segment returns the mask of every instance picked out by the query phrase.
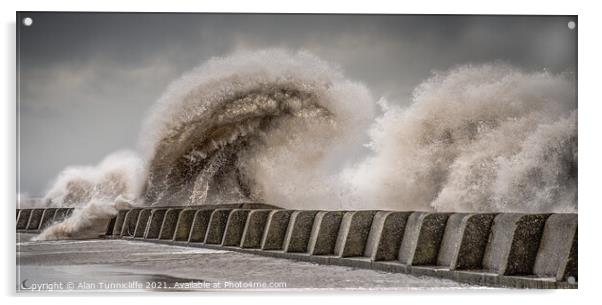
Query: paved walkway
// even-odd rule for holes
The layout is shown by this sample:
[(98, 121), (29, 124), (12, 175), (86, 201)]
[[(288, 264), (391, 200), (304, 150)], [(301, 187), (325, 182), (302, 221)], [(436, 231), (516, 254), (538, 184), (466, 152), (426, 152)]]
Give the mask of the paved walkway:
[(401, 290), (415, 288), (453, 288), (470, 286), (448, 280), (399, 274), (337, 266), (329, 266), (227, 251), (182, 247), (138, 241), (117, 240), (49, 241), (38, 242), (30, 241), (31, 235), (25, 234), (17, 234), (17, 289), (22, 292), (59, 290), (100, 291), (146, 291), (150, 290), (171, 291), (189, 290), (202, 291), (210, 291), (230, 289), (277, 290), (305, 290), (309, 289), (328, 290)]

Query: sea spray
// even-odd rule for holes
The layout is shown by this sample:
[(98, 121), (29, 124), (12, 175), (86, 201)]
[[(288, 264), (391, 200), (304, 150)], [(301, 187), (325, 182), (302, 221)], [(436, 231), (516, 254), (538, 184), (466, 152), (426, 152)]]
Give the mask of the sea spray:
[(71, 216), (60, 222), (51, 225), (40, 234), (33, 239), (36, 240), (49, 240), (72, 239), (83, 239), (96, 238), (106, 233), (106, 229), (111, 218), (117, 215), (119, 209), (126, 209), (132, 207), (132, 202), (120, 196), (110, 201), (106, 200), (93, 199), (81, 207), (76, 208)]
[(134, 201), (139, 197), (142, 171), (142, 161), (135, 153), (128, 151), (119, 151), (108, 156), (96, 166), (70, 166), (60, 173), (48, 191), (43, 201), (47, 207), (75, 207), (73, 214), (62, 222), (52, 224), (37, 237), (38, 240), (87, 238), (96, 237), (104, 233), (109, 219), (117, 214), (118, 209), (140, 204)]
[(118, 151), (109, 155), (98, 164), (94, 166), (72, 166), (68, 167), (59, 174), (48, 190), (43, 200), (50, 207), (79, 207), (93, 199), (110, 201), (120, 196), (133, 199), (137, 198), (140, 192), (142, 168), (142, 161), (135, 152), (129, 151)]
[[(524, 71), (506, 64), (467, 65), (436, 73), (415, 89), (410, 106), (402, 107), (394, 101), (375, 100), (365, 85), (345, 79), (339, 68), (308, 53), (273, 49), (254, 52), (240, 52), (228, 57), (215, 58), (174, 81), (150, 110), (141, 130), (139, 150), (141, 158), (132, 153), (116, 153), (95, 167), (69, 168), (61, 174), (45, 197), (52, 206), (73, 206), (78, 208), (70, 218), (49, 228), (40, 235), (39, 239), (82, 238), (91, 236), (117, 212), (117, 205), (157, 206), (209, 204), (258, 201), (293, 209), (379, 209), (478, 212), (575, 212), (577, 208), (577, 107), (574, 75)], [(380, 105), (381, 115), (375, 115)]]
[(462, 211), (467, 212), (577, 212), (577, 140), (576, 89), (573, 75), (544, 72), (528, 73), (505, 64), (474, 65), (463, 66), (435, 75), (421, 84), (414, 92), (413, 102), (409, 107), (385, 106), (385, 114), (378, 118), (371, 132), (373, 154), (344, 174), (371, 206), (408, 210)]

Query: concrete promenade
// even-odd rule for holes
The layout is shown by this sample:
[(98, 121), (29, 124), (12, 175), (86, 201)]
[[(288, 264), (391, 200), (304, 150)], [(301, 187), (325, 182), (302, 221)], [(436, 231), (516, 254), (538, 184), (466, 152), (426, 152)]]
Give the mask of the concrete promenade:
[[(522, 288), (577, 288), (577, 214), (539, 214), (493, 213), (484, 214), (381, 211), (332, 211), (286, 210), (262, 204), (237, 204), (216, 206), (134, 208), (120, 211), (107, 225), (106, 235), (99, 238), (130, 240), (141, 240), (177, 246), (222, 250), (315, 263), (447, 279), (475, 285)], [(47, 214), (49, 209), (17, 210), (17, 232), (38, 232), (46, 225), (68, 216), (71, 209), (55, 209)], [(44, 217), (53, 213), (51, 222)]]

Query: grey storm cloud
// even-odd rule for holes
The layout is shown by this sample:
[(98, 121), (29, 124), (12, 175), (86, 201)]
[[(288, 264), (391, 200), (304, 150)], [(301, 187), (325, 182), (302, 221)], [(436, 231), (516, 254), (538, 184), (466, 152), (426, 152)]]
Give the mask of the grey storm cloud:
[(434, 71), (445, 70), (462, 64), (503, 61), (528, 70), (546, 69), (555, 72), (576, 72), (577, 31), (568, 29), (567, 22), (576, 20), (575, 16), (455, 16), (401, 15), (206, 14), (64, 13), (20, 12), (16, 18), (31, 17), (35, 22), (28, 28), (18, 22), (18, 40), (20, 148), (20, 191), (40, 196), (56, 174), (67, 166), (75, 164), (95, 164), (112, 151), (123, 149), (135, 149), (142, 121), (146, 112), (168, 84), (182, 74), (214, 56), (224, 56), (237, 50), (276, 47), (307, 50), (327, 60), (338, 64), (349, 78), (366, 84), (375, 97), (384, 96), (393, 103), (410, 104), (412, 90)]

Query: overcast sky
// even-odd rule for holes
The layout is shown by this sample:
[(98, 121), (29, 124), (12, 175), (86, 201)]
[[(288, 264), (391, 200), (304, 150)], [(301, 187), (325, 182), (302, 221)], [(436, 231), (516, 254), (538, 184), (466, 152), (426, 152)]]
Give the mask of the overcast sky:
[[(576, 72), (576, 53), (577, 31), (569, 29), (567, 25), (575, 17), (483, 16), (335, 15), (147, 14), (24, 13), (20, 13), (17, 20), (19, 29), (18, 37), (20, 114), (20, 156), (21, 192), (37, 195), (42, 194), (54, 177), (66, 166), (95, 164), (108, 154), (118, 149), (135, 149), (142, 120), (150, 106), (159, 97), (166, 86), (180, 75), (214, 56), (223, 56), (240, 49), (259, 49), (269, 47), (282, 47), (294, 50), (305, 49), (325, 59), (339, 64), (348, 78), (365, 83), (376, 97), (383, 96), (398, 103), (407, 104), (414, 87), (436, 70), (445, 70), (461, 64), (489, 62), (499, 60), (530, 70), (547, 69), (554, 72)], [(25, 17), (31, 17), (34, 23), (26, 28), (20, 21)]]

